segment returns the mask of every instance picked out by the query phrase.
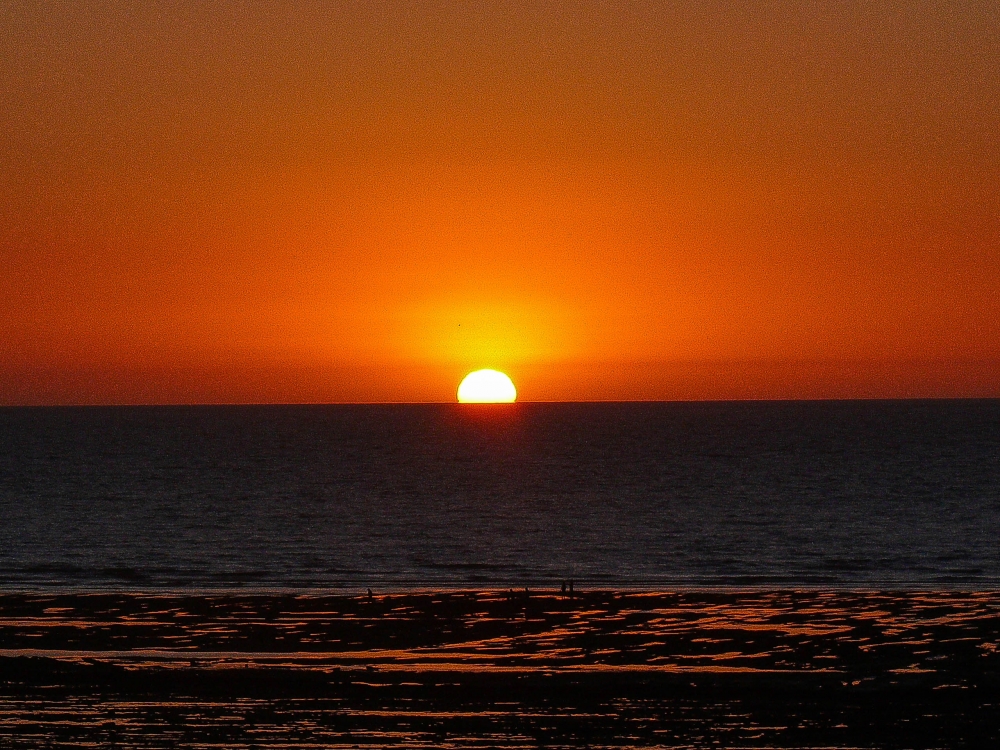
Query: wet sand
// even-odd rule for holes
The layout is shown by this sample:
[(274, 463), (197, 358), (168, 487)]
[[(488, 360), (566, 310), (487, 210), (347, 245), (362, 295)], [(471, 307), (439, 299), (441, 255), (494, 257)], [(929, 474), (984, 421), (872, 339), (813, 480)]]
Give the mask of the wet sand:
[(1000, 594), (948, 592), (578, 592), (572, 598), (557, 592), (524, 590), (381, 594), (357, 597), (308, 595), (0, 594), (0, 748), (12, 747), (577, 747), (1000, 747)]

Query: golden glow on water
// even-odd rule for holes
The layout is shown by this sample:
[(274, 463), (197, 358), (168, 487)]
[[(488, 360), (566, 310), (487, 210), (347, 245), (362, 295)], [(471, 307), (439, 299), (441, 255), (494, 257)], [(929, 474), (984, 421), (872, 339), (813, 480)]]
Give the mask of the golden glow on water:
[[(797, 729), (786, 719), (808, 709), (821, 727), (871, 726), (871, 696), (894, 695), (905, 684), (917, 703), (901, 709), (901, 719), (935, 718), (930, 730), (958, 726), (960, 734), (994, 709), (967, 699), (953, 715), (940, 697), (968, 687), (997, 669), (997, 593), (766, 591), (701, 592), (512, 590), (412, 592), (364, 596), (302, 595), (0, 595), (0, 666), (34, 660), (25, 677), (34, 693), (17, 684), (0, 691), (0, 740), (30, 736), (36, 746), (80, 747), (80, 737), (151, 747), (167, 726), (189, 745), (204, 744), (204, 737), (228, 737), (227, 747), (350, 747), (359, 740), (393, 738), (393, 747), (426, 747), (446, 737), (451, 747), (519, 747), (551, 735), (549, 720), (558, 711), (566, 747), (578, 746), (583, 729), (616, 738), (625, 720), (636, 723), (635, 735), (650, 745), (668, 731), (723, 739), (735, 722), (763, 742), (746, 747), (791, 746)], [(794, 684), (805, 698), (777, 716), (766, 691), (772, 684)], [(507, 701), (474, 698), (483, 686), (519, 686)], [(582, 684), (609, 707), (596, 712), (575, 702)], [(615, 675), (640, 675), (650, 689), (636, 698)], [(139, 701), (115, 699), (138, 678), (150, 685)], [(54, 694), (47, 693), (67, 677), (84, 687)], [(756, 688), (764, 689), (764, 710), (752, 702)], [(678, 704), (677, 685), (696, 696)], [(299, 743), (303, 727), (309, 728), (309, 743)], [(586, 747), (619, 747), (589, 740)], [(442, 627), (421, 629), (430, 620)]]

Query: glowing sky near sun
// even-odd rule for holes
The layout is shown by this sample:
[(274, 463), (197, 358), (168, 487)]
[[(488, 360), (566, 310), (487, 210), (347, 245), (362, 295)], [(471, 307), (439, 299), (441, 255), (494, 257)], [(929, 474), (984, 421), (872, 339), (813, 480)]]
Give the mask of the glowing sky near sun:
[(452, 401), (463, 374), (488, 366), (511, 374), (523, 400), (1000, 395), (1000, 22), (994, 3), (358, 3), (24, 3), (6, 6), (0, 22), (0, 403), (322, 401)]

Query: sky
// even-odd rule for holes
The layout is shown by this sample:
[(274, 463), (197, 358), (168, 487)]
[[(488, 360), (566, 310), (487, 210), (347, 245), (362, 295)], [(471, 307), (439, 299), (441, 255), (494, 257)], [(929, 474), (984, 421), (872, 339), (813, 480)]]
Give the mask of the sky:
[(487, 366), (509, 373), (523, 401), (1000, 396), (1000, 7), (994, 2), (338, 2), (11, 2), (0, 10), (0, 404), (452, 401), (463, 374)]

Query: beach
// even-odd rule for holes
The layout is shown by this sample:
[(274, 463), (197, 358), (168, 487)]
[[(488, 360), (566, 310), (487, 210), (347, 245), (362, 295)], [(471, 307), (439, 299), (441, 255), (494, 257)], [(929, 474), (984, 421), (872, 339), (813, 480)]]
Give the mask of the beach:
[(10, 593), (0, 596), (0, 743), (4, 747), (364, 747), (685, 746), (778, 747), (949, 747), (990, 745), (1000, 736), (1000, 593), (948, 591), (696, 590), (679, 592), (505, 589), (361, 593), (357, 595), (278, 592), (236, 593)]

